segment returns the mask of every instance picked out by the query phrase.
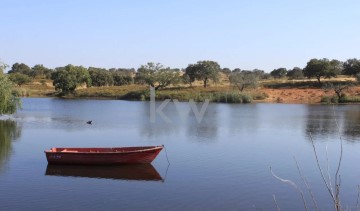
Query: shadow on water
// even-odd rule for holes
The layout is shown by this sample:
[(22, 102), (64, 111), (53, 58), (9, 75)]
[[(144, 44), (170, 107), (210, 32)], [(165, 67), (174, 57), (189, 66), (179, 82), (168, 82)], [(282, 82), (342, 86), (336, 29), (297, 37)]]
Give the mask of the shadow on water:
[(97, 178), (121, 180), (126, 180), (149, 181), (163, 181), (163, 179), (154, 167), (150, 164), (140, 164), (138, 165), (130, 165), (108, 166), (70, 165), (49, 165), (47, 166), (45, 175), (52, 176), (74, 177)]
[(13, 141), (17, 139), (21, 136), (21, 128), (17, 122), (12, 120), (0, 120), (0, 171), (3, 169), (6, 162), (11, 154), (12, 146), (12, 141)]

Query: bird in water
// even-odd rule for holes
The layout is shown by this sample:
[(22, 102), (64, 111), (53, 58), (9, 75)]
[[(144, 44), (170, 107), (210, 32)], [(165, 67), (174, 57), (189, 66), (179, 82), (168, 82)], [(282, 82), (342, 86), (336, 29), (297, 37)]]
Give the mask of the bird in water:
[(85, 123), (89, 124), (92, 124), (92, 120), (88, 121)]

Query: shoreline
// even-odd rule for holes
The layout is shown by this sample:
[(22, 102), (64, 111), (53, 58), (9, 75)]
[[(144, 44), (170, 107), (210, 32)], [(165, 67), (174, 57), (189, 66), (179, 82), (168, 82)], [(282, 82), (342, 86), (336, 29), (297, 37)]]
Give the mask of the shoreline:
[[(172, 86), (157, 90), (155, 99), (159, 101), (167, 99), (176, 99), (181, 102), (186, 102), (192, 99), (197, 102), (202, 102), (207, 99), (214, 103), (227, 103), (231, 104), (242, 103), (269, 103), (292, 104), (360, 104), (360, 85), (356, 84), (346, 89), (343, 93), (346, 99), (342, 103), (334, 102), (335, 97), (335, 93), (333, 89), (325, 89), (319, 86), (315, 83), (311, 81), (301, 81), (297, 82), (291, 81), (285, 81), (265, 81), (261, 82), (258, 88), (245, 90), (241, 92), (235, 87), (225, 83), (213, 84), (206, 88), (198, 84), (191, 86)], [(29, 84), (16, 88), (19, 97), (73, 99), (87, 99), (110, 100), (147, 101), (149, 101), (150, 97), (149, 86), (136, 84), (120, 86), (87, 87), (79, 87), (74, 93), (60, 97), (50, 82), (44, 85), (36, 82)]]
[[(360, 103), (359, 102), (349, 103), (334, 103), (314, 102), (310, 102), (312, 103), (306, 102), (277, 102), (266, 100), (254, 100), (250, 103), (236, 103), (216, 102), (210, 101), (210, 103), (221, 104), (236, 104), (240, 105), (245, 104), (285, 104), (304, 105), (360, 105)], [(89, 97), (68, 97), (48, 96), (24, 96), (19, 98), (51, 98), (67, 100), (105, 100), (103, 101), (110, 100), (133, 101), (136, 102), (149, 102), (149, 100), (126, 99), (117, 98), (113, 97), (95, 97), (97, 96)], [(179, 100), (180, 103), (189, 102), (189, 100)], [(156, 101), (161, 101), (165, 99), (157, 99), (155, 98)], [(197, 103), (201, 103), (204, 101), (194, 101)], [(176, 98), (172, 99), (170, 100), (175, 100)]]

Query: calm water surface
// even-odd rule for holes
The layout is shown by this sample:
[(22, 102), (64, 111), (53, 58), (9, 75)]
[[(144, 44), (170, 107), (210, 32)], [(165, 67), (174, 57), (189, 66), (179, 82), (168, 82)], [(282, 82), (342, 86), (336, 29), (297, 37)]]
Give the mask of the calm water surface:
[[(157, 116), (156, 123), (150, 123), (150, 106), (148, 102), (89, 100), (31, 99), (23, 99), (23, 109), (12, 117), (1, 117), (0, 124), (0, 210), (200, 210), (276, 210), (274, 195), (281, 210), (304, 210), (300, 196), (292, 187), (277, 180), (270, 173), (270, 165), (278, 176), (294, 181), (305, 191), (309, 208), (314, 208), (298, 173), (294, 159), (296, 158), (314, 193), (316, 199), (321, 210), (328, 210), (332, 208), (331, 200), (317, 169), (309, 134), (313, 135), (321, 164), (326, 167), (326, 146), (328, 153), (330, 170), (332, 178), (336, 169), (340, 146), (337, 120), (343, 140), (344, 153), (341, 168), (341, 193), (342, 204), (355, 211), (360, 177), (360, 169), (357, 164), (360, 160), (360, 107), (356, 105), (337, 106), (313, 105), (258, 104), (244, 105), (210, 104), (201, 123), (197, 122), (192, 112), (185, 112), (190, 106), (186, 103), (181, 103), (182, 112), (180, 116), (171, 102), (164, 110), (172, 123), (164, 122)], [(100, 147), (154, 145), (165, 145), (171, 165), (167, 162), (165, 151), (161, 152), (152, 165), (138, 166), (96, 167), (48, 166), (43, 150), (53, 147)], [(89, 120), (93, 120), (92, 126), (85, 123)]]

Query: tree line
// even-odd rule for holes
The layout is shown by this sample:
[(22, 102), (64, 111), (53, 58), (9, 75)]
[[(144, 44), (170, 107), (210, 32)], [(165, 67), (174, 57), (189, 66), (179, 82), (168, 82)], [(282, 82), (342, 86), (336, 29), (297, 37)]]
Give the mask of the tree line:
[(321, 78), (328, 78), (335, 77), (339, 75), (346, 75), (353, 76), (360, 79), (360, 60), (355, 58), (346, 60), (345, 62), (333, 59), (334, 60), (330, 60), (326, 58), (321, 59), (311, 59), (303, 69), (296, 67), (290, 70), (283, 68), (274, 69), (274, 70), (270, 72), (271, 76), (275, 78), (280, 78), (287, 77), (290, 79), (295, 79), (312, 78), (316, 78), (319, 84), (321, 84)]
[(157, 90), (168, 86), (183, 83), (191, 85), (196, 81), (201, 81), (206, 89), (210, 81), (217, 83), (219, 80), (220, 72), (224, 74), (232, 84), (242, 91), (247, 88), (257, 86), (258, 80), (273, 78), (303, 79), (304, 78), (316, 78), (319, 84), (321, 84), (321, 79), (335, 77), (341, 74), (355, 76), (360, 78), (360, 59), (349, 59), (344, 62), (337, 60), (330, 60), (325, 58), (323, 59), (311, 59), (304, 68), (295, 67), (289, 70), (285, 68), (278, 68), (268, 73), (262, 70), (255, 69), (253, 70), (242, 70), (238, 68), (231, 70), (228, 68), (221, 68), (217, 62), (213, 61), (199, 61), (193, 64), (190, 64), (184, 69), (166, 67), (158, 63), (148, 63), (135, 70), (135, 68), (112, 68), (108, 69), (93, 67), (86, 68), (82, 66), (75, 66), (70, 64), (63, 67), (58, 67), (54, 69), (47, 68), (40, 64), (30, 67), (23, 63), (15, 63), (8, 72), (10, 80), (20, 86), (30, 81), (35, 78), (40, 79), (52, 79), (56, 90), (60, 91), (63, 94), (73, 93), (77, 87), (82, 86), (90, 87), (91, 86), (118, 86), (132, 84), (146, 84), (152, 86)]

